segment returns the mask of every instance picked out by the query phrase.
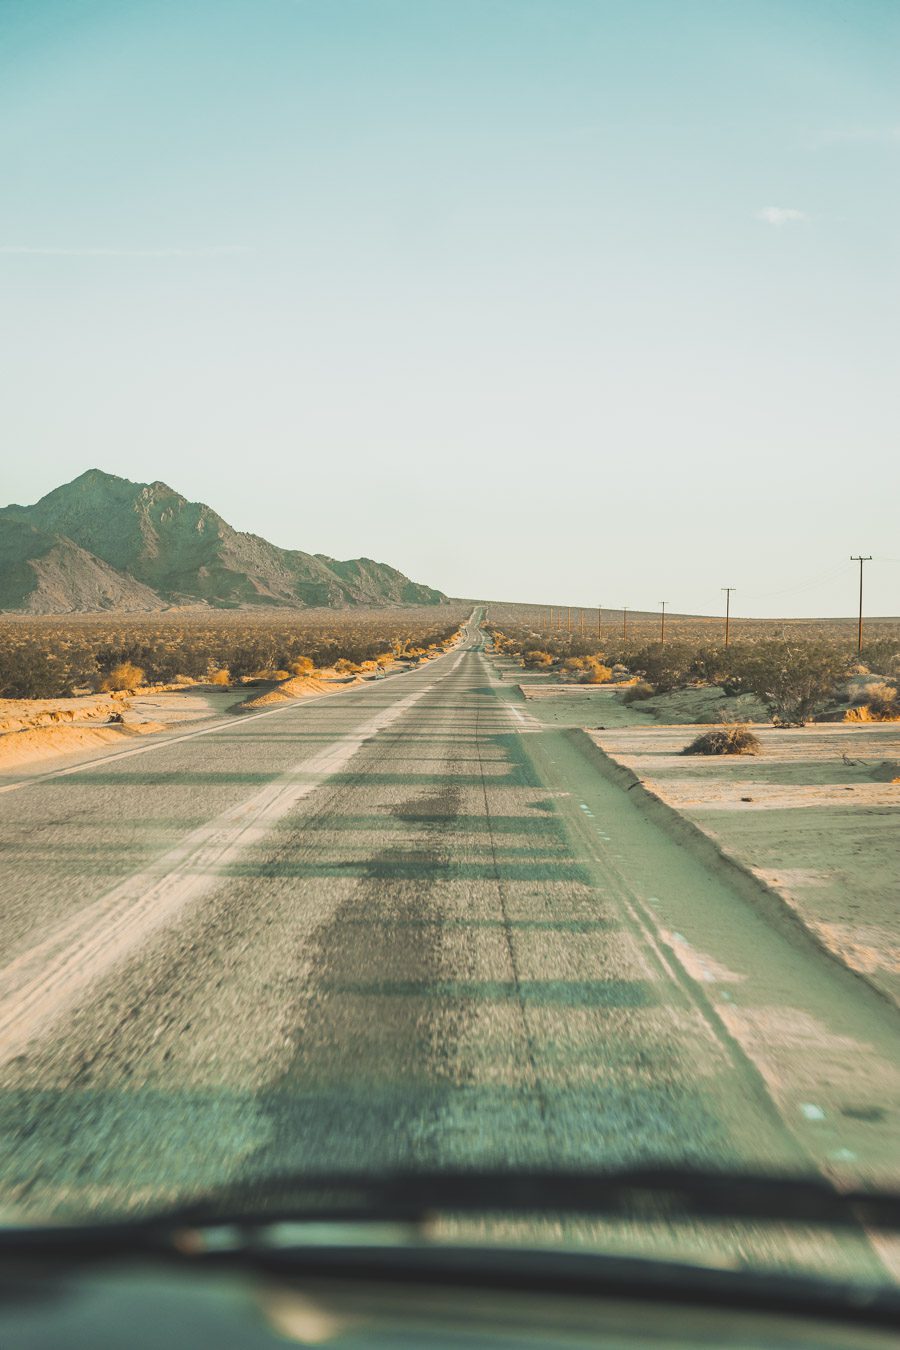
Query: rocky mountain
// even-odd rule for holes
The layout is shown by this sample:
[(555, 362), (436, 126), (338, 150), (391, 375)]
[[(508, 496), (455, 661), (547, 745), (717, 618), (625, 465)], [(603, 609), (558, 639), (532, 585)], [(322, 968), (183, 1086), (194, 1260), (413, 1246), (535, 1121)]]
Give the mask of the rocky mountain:
[(28, 506), (11, 505), (0, 509), (0, 609), (36, 613), (85, 612), (101, 610), (156, 610), (194, 604), (231, 608), (248, 606), (329, 607), (439, 604), (447, 598), (440, 592), (414, 582), (390, 566), (363, 558), (344, 561), (277, 547), (259, 536), (237, 531), (208, 506), (189, 501), (162, 482), (140, 484), (93, 469)]

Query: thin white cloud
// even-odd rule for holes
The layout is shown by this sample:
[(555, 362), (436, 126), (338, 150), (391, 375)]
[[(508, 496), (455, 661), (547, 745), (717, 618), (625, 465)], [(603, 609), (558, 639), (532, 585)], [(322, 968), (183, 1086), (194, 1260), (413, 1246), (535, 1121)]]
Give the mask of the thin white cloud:
[(805, 212), (791, 207), (768, 206), (756, 211), (756, 218), (769, 224), (778, 227), (791, 222), (802, 221), (808, 218)]
[(14, 245), (0, 245), (0, 254), (9, 255), (61, 256), (72, 257), (154, 258), (209, 257), (242, 254), (252, 251), (245, 246), (223, 245), (194, 248), (172, 247), (141, 248), (137, 249), (114, 247), (83, 247)]

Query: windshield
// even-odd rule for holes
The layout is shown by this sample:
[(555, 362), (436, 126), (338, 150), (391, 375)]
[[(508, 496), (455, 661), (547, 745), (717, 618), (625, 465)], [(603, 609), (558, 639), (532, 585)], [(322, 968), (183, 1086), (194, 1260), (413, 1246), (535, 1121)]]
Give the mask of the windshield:
[[(0, 253), (7, 316), (4, 491), (0, 525), (0, 1206), (6, 1224), (136, 1219), (165, 1211), (286, 1215), (315, 1178), (416, 1178), (436, 1236), (457, 1242), (576, 1246), (609, 1253), (890, 1282), (900, 1274), (897, 1240), (873, 1223), (792, 1211), (790, 1177), (852, 1192), (900, 1190), (900, 620), (897, 615), (895, 402), (898, 10), (873, 0), (851, 5), (579, 0), (314, 0), (10, 1), (0, 17), (5, 204)], [(676, 1177), (677, 1204), (625, 1184), (616, 1205), (572, 1206), (571, 1181), (638, 1169)], [(549, 1179), (528, 1214), (493, 1182), (537, 1170)], [(485, 1201), (456, 1212), (440, 1176), (481, 1175)], [(691, 1211), (690, 1176), (719, 1175), (717, 1213)], [(363, 1217), (395, 1218), (387, 1199)], [(739, 1178), (757, 1177), (755, 1208)]]

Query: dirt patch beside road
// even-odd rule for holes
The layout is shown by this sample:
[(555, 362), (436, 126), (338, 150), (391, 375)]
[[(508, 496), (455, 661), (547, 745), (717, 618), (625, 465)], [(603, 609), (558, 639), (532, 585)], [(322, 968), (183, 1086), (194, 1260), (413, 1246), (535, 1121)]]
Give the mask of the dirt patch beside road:
[(0, 700), (0, 772), (114, 746), (136, 735), (143, 736), (219, 715), (242, 696), (237, 691), (198, 686), (164, 686), (105, 694), (56, 699)]
[(680, 751), (697, 734), (698, 726), (624, 727), (586, 732), (599, 748), (638, 780), (645, 790), (696, 827), (727, 858), (779, 896), (823, 948), (866, 979), (900, 1007), (900, 845), (900, 728), (895, 724), (867, 725), (823, 724), (791, 730), (755, 728), (763, 749), (757, 757), (684, 758)]

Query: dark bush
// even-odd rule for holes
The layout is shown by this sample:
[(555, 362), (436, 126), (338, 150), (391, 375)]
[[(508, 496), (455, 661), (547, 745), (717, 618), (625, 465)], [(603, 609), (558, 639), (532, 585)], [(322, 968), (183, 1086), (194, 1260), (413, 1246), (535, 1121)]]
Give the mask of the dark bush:
[(762, 747), (759, 738), (745, 727), (735, 725), (713, 729), (698, 736), (681, 752), (687, 755), (727, 755), (758, 754)]
[(629, 705), (635, 702), (639, 702), (654, 696), (657, 692), (651, 684), (643, 680), (638, 680), (633, 684), (626, 686), (622, 695), (622, 702)]
[(668, 692), (689, 682), (693, 676), (692, 663), (697, 654), (696, 649), (686, 644), (671, 643), (666, 646), (658, 643), (636, 651), (627, 664), (634, 673), (645, 678), (660, 693)]
[(784, 726), (801, 726), (821, 708), (833, 693), (837, 683), (846, 672), (849, 656), (846, 650), (836, 646), (808, 643), (798, 644), (774, 640), (735, 648), (731, 673), (732, 688), (728, 692), (752, 692), (765, 702), (775, 723)]

